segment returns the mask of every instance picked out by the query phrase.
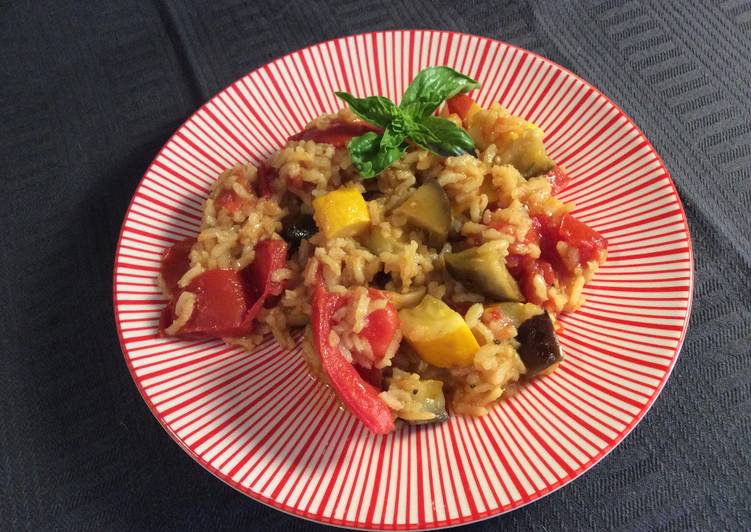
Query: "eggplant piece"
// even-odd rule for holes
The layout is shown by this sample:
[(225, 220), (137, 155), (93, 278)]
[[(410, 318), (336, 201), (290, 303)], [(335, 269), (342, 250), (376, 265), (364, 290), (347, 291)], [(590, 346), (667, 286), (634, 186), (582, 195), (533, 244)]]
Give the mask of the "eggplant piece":
[(477, 247), (473, 247), (460, 252), (444, 254), (444, 258), (447, 271), (457, 280), (471, 290), (495, 301), (513, 301), (520, 302), (524, 301), (523, 295), (516, 281), (506, 267), (505, 258), (499, 254), (487, 243)]
[(377, 179), (365, 179), (361, 181), (365, 189), (363, 196), (366, 201), (374, 200), (385, 195), (379, 190), (379, 188)]
[(519, 326), (516, 338), (520, 345), (517, 351), (524, 364), (527, 371), (526, 376), (531, 378), (544, 372), (563, 359), (563, 352), (557, 337), (551, 317), (546, 311), (527, 320)]
[(308, 214), (286, 215), (282, 220), (282, 227), (281, 236), (289, 245), (290, 250), (296, 249), (304, 239), (309, 239), (319, 231), (312, 215)]
[(378, 255), (385, 252), (394, 253), (399, 253), (402, 249), (404, 245), (403, 240), (393, 238), (392, 236), (388, 234), (381, 225), (373, 225), (370, 230), (367, 237), (364, 242), (365, 247), (373, 254)]
[(448, 420), (448, 414), (445, 407), (445, 398), (443, 392), (443, 382), (438, 380), (423, 380), (417, 373), (410, 373), (394, 368), (389, 384), (389, 391), (403, 403), (404, 407), (396, 412), (397, 417), (412, 425), (418, 425), (442, 422)]
[(410, 224), (427, 232), (429, 244), (439, 250), (446, 242), (451, 224), (452, 217), (449, 199), (446, 193), (437, 181), (431, 179), (421, 186), (393, 212), (403, 215)]
[[(483, 150), (491, 143), (497, 145), (497, 164), (502, 165), (511, 164), (526, 178), (543, 174), (553, 168), (554, 163), (547, 154), (543, 141), (544, 133), (542, 129), (518, 116), (511, 115), (507, 110), (499, 108), (476, 112), (468, 121), (468, 130), (471, 136), (476, 139), (478, 149)], [(486, 126), (489, 120), (494, 123), (493, 133), (488, 136)]]

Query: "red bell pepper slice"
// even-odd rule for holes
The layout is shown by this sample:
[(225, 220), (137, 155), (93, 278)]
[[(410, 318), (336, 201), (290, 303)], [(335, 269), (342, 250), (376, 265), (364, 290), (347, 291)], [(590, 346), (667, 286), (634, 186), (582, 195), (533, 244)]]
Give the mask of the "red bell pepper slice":
[(258, 242), (255, 247), (255, 256), (253, 262), (242, 271), (243, 278), (246, 284), (246, 292), (249, 303), (249, 308), (246, 315), (245, 324), (248, 330), (252, 330), (254, 321), (263, 306), (274, 296), (278, 296), (282, 293), (283, 287), (282, 283), (272, 281), (272, 273), (286, 266), (287, 246), (284, 241), (268, 239)]
[(463, 121), (466, 118), (471, 108), (476, 102), (466, 94), (457, 94), (446, 101), (449, 113), (457, 114)]
[(182, 292), (189, 292), (195, 295), (195, 305), (190, 318), (176, 336), (191, 338), (231, 336), (241, 336), (247, 332), (244, 322), (248, 310), (245, 285), (239, 272), (231, 269), (215, 269), (206, 271), (198, 276), (183, 290), (174, 294), (170, 304), (164, 309), (160, 323), (162, 331), (168, 327), (175, 318), (175, 307), (177, 300)]
[(326, 373), (335, 391), (347, 408), (375, 434), (385, 434), (394, 429), (394, 422), (391, 410), (378, 396), (379, 391), (360, 376), (354, 366), (346, 360), (339, 349), (330, 345), (329, 338), (333, 314), (346, 303), (346, 298), (336, 294), (329, 293), (321, 282), (315, 289), (313, 301), (311, 322), (315, 348), (320, 359), (322, 368)]
[(197, 240), (194, 238), (189, 238), (175, 244), (164, 251), (161, 259), (160, 268), (160, 272), (162, 280), (169, 293), (173, 293), (177, 288), (179, 279), (187, 272), (190, 267), (190, 254), (192, 247)]
[(326, 129), (321, 129), (313, 128), (304, 130), (288, 138), (288, 141), (311, 140), (318, 143), (327, 143), (339, 148), (345, 147), (352, 138), (361, 135), (370, 131), (382, 133), (383, 129), (365, 122), (352, 123), (338, 122), (334, 122)]
[(164, 309), (160, 321), (160, 328), (163, 332), (175, 319), (175, 307), (180, 294), (185, 291), (195, 294), (196, 302), (190, 319), (176, 335), (190, 338), (227, 336), (236, 337), (245, 335), (253, 330), (254, 321), (261, 309), (271, 297), (280, 295), (283, 288), (282, 283), (272, 281), (272, 273), (286, 266), (286, 242), (279, 240), (264, 240), (255, 245), (255, 260), (242, 271), (227, 269), (219, 269), (209, 270), (199, 275), (184, 289), (173, 294), (171, 301)]
[(552, 194), (556, 194), (570, 184), (571, 180), (571, 177), (562, 166), (557, 165), (545, 175), (545, 177), (551, 185), (551, 190)]

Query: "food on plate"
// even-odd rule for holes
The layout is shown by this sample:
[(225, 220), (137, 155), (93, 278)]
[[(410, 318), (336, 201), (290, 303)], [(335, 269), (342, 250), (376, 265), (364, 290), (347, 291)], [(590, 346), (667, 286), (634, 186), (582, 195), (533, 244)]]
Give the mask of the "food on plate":
[(389, 433), (397, 420), (414, 425), (446, 421), (450, 414), (481, 416), (525, 381), (552, 373), (564, 359), (556, 334), (558, 314), (575, 311), (583, 303), (582, 290), (607, 257), (607, 240), (572, 214), (573, 207), (553, 195), (569, 184), (569, 175), (546, 153), (542, 129), (494, 103), (485, 109), (467, 94), (479, 87), (477, 82), (447, 67), (431, 67), (417, 74), (398, 105), (381, 96), (358, 98), (346, 93), (335, 93), (348, 105), (339, 112), (318, 117), (258, 167), (244, 162), (220, 174), (204, 204), (200, 232), (193, 238), (178, 242), (164, 252), (158, 281), (168, 301), (159, 322), (162, 335), (189, 339), (214, 337), (252, 350), (270, 332), (281, 346), (291, 349), (301, 335), (301, 352), (314, 376), (334, 391), (342, 404), (375, 433)]

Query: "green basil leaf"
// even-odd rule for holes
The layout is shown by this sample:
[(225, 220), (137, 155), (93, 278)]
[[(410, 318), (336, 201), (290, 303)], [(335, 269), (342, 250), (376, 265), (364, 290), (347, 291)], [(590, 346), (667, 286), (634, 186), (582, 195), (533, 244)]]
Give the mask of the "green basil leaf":
[(413, 80), (405, 92), (399, 108), (418, 120), (432, 114), (443, 101), (457, 94), (470, 91), (481, 86), (478, 82), (446, 66), (437, 66), (423, 69)]
[(449, 120), (434, 116), (426, 116), (423, 121), (408, 132), (408, 137), (421, 147), (443, 156), (451, 156), (460, 155), (465, 153), (474, 154), (475, 148), (473, 140), (467, 131), (457, 126)]
[(379, 96), (372, 96), (364, 98), (358, 98), (346, 92), (335, 92), (336, 96), (345, 101), (356, 115), (366, 121), (384, 128), (389, 124), (394, 116), (398, 114), (398, 110), (394, 103), (387, 98)]
[(401, 146), (406, 138), (406, 133), (400, 132), (390, 124), (390, 125), (386, 127), (380, 142), (380, 149), (387, 150)]
[(362, 178), (371, 178), (378, 174), (400, 158), (407, 147), (402, 144), (394, 147), (383, 149), (381, 147), (383, 136), (379, 135), (374, 132), (369, 132), (358, 137), (354, 137), (348, 144), (348, 150), (353, 163)]

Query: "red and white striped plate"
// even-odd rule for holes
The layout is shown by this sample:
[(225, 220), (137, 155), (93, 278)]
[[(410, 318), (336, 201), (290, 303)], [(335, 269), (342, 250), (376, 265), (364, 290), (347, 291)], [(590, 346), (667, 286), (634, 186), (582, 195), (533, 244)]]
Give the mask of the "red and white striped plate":
[[(528, 504), (577, 477), (610, 452), (645, 414), (661, 390), (677, 358), (685, 334), (692, 297), (693, 261), (685, 214), (669, 174), (645, 136), (615, 104), (582, 79), (546, 59), (510, 45), (482, 37), (439, 31), (383, 31), (333, 40), (289, 54), (253, 71), (214, 97), (181, 126), (156, 157), (138, 187), (125, 217), (117, 250), (114, 283), (116, 324), (129, 371), (153, 414), (185, 451), (220, 479), (249, 496), (291, 514), (326, 523), (372, 529), (425, 529), (475, 521)], [(209, 185), (222, 170), (240, 161), (261, 162), (317, 114), (334, 112), (340, 105), (333, 92), (342, 89), (360, 96), (379, 94), (397, 100), (418, 70), (431, 65), (448, 65), (482, 82), (476, 97), (482, 106), (498, 100), (512, 112), (539, 124), (546, 132), (546, 145), (552, 158), (565, 165), (575, 180), (560, 196), (577, 204), (575, 214), (609, 239), (608, 261), (585, 290), (587, 305), (563, 319), (566, 361), (554, 375), (538, 380), (482, 418), (453, 417), (445, 425), (402, 427), (385, 437), (375, 436), (347, 412), (338, 409), (333, 395), (308, 376), (298, 349), (283, 352), (269, 339), (252, 354), (214, 340), (186, 341), (158, 337), (158, 313), (165, 302), (156, 284), (160, 254), (166, 246), (196, 233)]]

